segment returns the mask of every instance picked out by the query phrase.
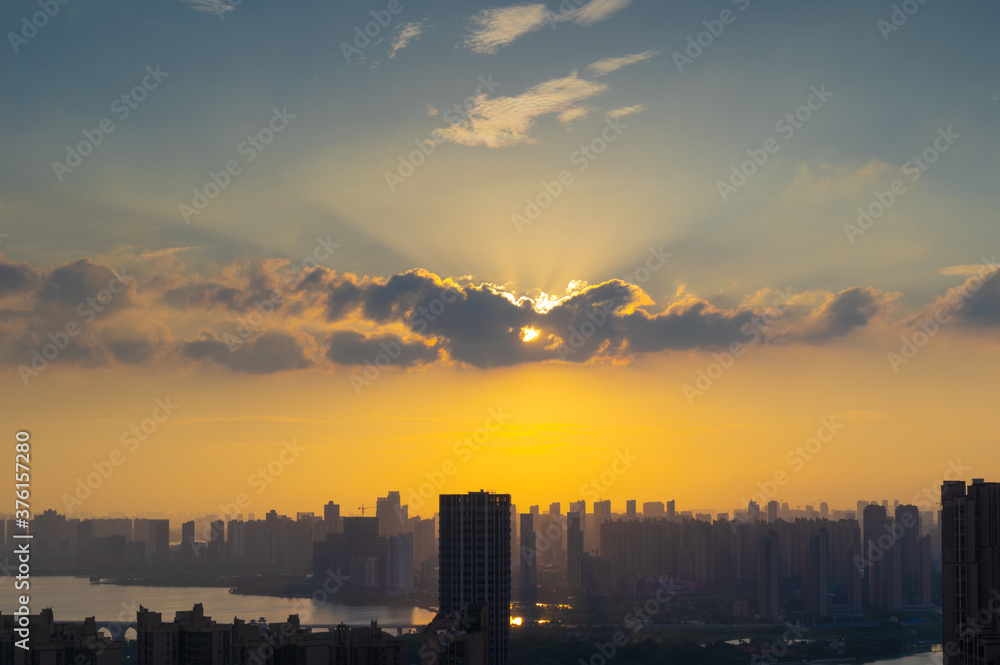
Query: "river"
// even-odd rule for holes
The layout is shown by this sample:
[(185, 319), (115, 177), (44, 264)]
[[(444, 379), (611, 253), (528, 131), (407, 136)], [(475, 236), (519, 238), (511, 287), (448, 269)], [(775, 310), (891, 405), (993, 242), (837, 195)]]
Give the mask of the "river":
[[(205, 614), (220, 622), (231, 622), (233, 618), (252, 619), (263, 617), (270, 621), (284, 621), (292, 613), (299, 613), (304, 623), (329, 625), (342, 622), (351, 625), (366, 625), (375, 618), (383, 625), (417, 625), (429, 623), (434, 614), (422, 608), (384, 605), (349, 605), (317, 602), (305, 599), (230, 594), (226, 588), (125, 586), (110, 584), (91, 584), (87, 578), (53, 576), (31, 578), (30, 597), (30, 611), (34, 614), (47, 607), (52, 607), (56, 621), (79, 620), (92, 615), (100, 621), (135, 620), (135, 612), (140, 604), (150, 610), (162, 613), (165, 620), (172, 620), (176, 610), (190, 610), (195, 603), (203, 603)], [(22, 592), (14, 590), (8, 578), (0, 588), (0, 612), (11, 613), (16, 609), (16, 596)]]
[[(56, 621), (80, 620), (91, 615), (100, 621), (135, 621), (135, 611), (140, 604), (150, 610), (162, 613), (165, 620), (171, 621), (176, 610), (190, 610), (195, 603), (202, 603), (207, 615), (220, 622), (231, 622), (234, 616), (245, 620), (264, 618), (270, 621), (284, 621), (292, 613), (299, 613), (305, 623), (328, 625), (342, 622), (351, 625), (366, 625), (373, 619), (386, 626), (427, 624), (433, 617), (433, 613), (419, 607), (318, 603), (311, 600), (230, 594), (226, 588), (124, 586), (109, 584), (92, 585), (87, 578), (65, 577), (36, 577), (31, 579), (30, 608), (33, 614), (46, 607), (52, 607)], [(942, 665), (942, 653), (938, 651), (885, 660), (875, 661), (872, 665)], [(15, 600), (17, 592), (6, 581), (0, 588), (0, 612), (11, 613), (16, 609)]]

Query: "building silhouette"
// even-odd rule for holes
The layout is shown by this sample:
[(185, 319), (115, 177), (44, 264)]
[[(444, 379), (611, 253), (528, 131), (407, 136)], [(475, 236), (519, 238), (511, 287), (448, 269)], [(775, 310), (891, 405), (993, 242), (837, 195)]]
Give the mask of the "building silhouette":
[[(0, 615), (0, 660), (6, 665), (121, 665), (123, 653), (123, 643), (106, 637), (97, 630), (94, 617), (89, 617), (81, 622), (55, 623), (52, 608), (46, 608), (36, 615), (17, 616), (10, 614)], [(28, 649), (21, 648), (15, 643), (24, 638), (15, 631), (19, 628), (29, 632)]]
[(892, 596), (891, 592), (890, 573), (892, 550), (891, 525), (887, 522), (886, 506), (873, 503), (864, 507), (863, 516), (863, 529), (867, 600), (869, 610), (889, 610)]
[(757, 559), (757, 600), (761, 615), (767, 618), (776, 619), (779, 615), (778, 593), (779, 549), (779, 540), (777, 531), (771, 530), (765, 534), (761, 535)]
[(582, 585), (581, 568), (581, 560), (584, 554), (584, 534), (581, 523), (581, 514), (571, 511), (567, 516), (567, 558), (566, 562), (567, 584), (571, 591), (580, 591)]
[(941, 524), (942, 530), (943, 641), (943, 665), (984, 665), (1000, 662), (1000, 614), (996, 610), (1000, 596), (1000, 483), (974, 479), (968, 487), (963, 481), (946, 481), (942, 488)]
[(802, 568), (802, 591), (803, 607), (806, 613), (810, 614), (815, 618), (829, 615), (830, 554), (830, 542), (829, 533), (826, 528), (820, 528), (817, 532), (810, 535), (808, 545), (802, 548), (803, 555)]
[(510, 606), (511, 594), (510, 569), (511, 560), (510, 545), (510, 495), (479, 491), (461, 495), (439, 495), (439, 618), (460, 615), (470, 616), (480, 605), (485, 605), (487, 665), (509, 665)]
[(519, 580), (520, 601), (523, 608), (530, 609), (533, 613), (537, 600), (538, 577), (537, 572), (537, 547), (536, 534), (534, 528), (534, 516), (530, 513), (520, 514)]

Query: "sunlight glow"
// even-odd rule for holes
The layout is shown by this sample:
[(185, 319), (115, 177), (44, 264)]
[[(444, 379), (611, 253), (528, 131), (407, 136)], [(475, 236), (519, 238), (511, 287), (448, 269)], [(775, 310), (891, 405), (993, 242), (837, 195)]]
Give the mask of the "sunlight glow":
[(528, 342), (538, 337), (539, 333), (538, 329), (530, 328), (523, 328), (522, 331), (522, 339), (524, 342)]

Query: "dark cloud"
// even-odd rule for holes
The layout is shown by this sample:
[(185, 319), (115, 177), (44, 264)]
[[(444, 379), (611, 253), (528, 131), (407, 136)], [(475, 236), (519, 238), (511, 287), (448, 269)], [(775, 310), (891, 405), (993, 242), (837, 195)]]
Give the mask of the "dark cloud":
[[(109, 326), (101, 317), (80, 323), (85, 330), (65, 357), (86, 364), (147, 364), (176, 354), (195, 362), (213, 363), (233, 371), (260, 374), (297, 370), (320, 364), (357, 365), (386, 352), (386, 346), (398, 351), (392, 363), (403, 367), (446, 360), (481, 368), (558, 360), (574, 362), (628, 359), (641, 354), (693, 349), (714, 350), (759, 339), (772, 343), (821, 343), (866, 327), (889, 310), (899, 296), (860, 286), (833, 294), (801, 294), (789, 310), (761, 305), (722, 307), (688, 295), (659, 308), (640, 287), (618, 279), (581, 288), (545, 308), (527, 296), (516, 296), (497, 284), (457, 284), (420, 268), (384, 278), (362, 277), (318, 267), (298, 274), (283, 261), (263, 260), (228, 268), (210, 279), (154, 274), (144, 280), (144, 303), (154, 313), (157, 306), (191, 317), (206, 330), (220, 330), (224, 318), (229, 329), (253, 331), (249, 340), (210, 331), (175, 347), (159, 340), (171, 339), (173, 322), (149, 320), (145, 326), (132, 314), (116, 319), (114, 333), (101, 331)], [(119, 280), (112, 268), (84, 259), (47, 271), (0, 261), (0, 293), (25, 293), (31, 308), (0, 310), (0, 331), (10, 339), (0, 356), (10, 358), (12, 348), (25, 353), (45, 341), (45, 334), (80, 318), (75, 308)], [(991, 281), (970, 296), (961, 316), (985, 326), (1000, 323), (1000, 280)], [(135, 303), (135, 282), (127, 281), (127, 289), (113, 297), (127, 306)], [(331, 328), (375, 328), (367, 334)], [(762, 316), (766, 316), (766, 331), (756, 336)], [(406, 329), (405, 342), (395, 332)]]
[(958, 320), (967, 325), (990, 327), (1000, 325), (1000, 269), (983, 275), (968, 278), (963, 285), (948, 292), (945, 305), (953, 311)]
[(622, 337), (629, 351), (640, 353), (658, 352), (666, 350), (717, 349), (727, 347), (736, 342), (748, 342), (748, 334), (743, 327), (751, 324), (755, 313), (750, 310), (719, 310), (703, 300), (693, 300), (680, 303), (657, 315), (649, 315), (643, 310), (637, 310), (625, 317), (621, 323)]
[(391, 335), (378, 336), (380, 335), (367, 336), (355, 331), (346, 330), (333, 333), (328, 339), (326, 357), (338, 365), (364, 365), (366, 361), (374, 363), (377, 356), (387, 356), (393, 365), (402, 367), (433, 362), (439, 358), (439, 350), (436, 344), (429, 346), (422, 343), (408, 344)]
[(184, 343), (181, 347), (181, 354), (194, 360), (209, 360), (232, 370), (255, 374), (266, 374), (307, 368), (312, 364), (307, 357), (302, 345), (298, 339), (290, 334), (282, 332), (266, 332), (247, 341), (242, 341), (235, 338), (224, 341), (220, 340), (210, 333), (203, 333), (200, 338)]
[(783, 335), (779, 336), (779, 341), (802, 341), (812, 343), (817, 343), (848, 335), (856, 329), (866, 327), (874, 318), (889, 311), (898, 299), (898, 294), (887, 293), (868, 287), (854, 287), (835, 294), (819, 308), (791, 326)]
[(134, 281), (119, 275), (109, 267), (93, 263), (87, 258), (54, 269), (45, 277), (42, 286), (35, 294), (36, 300), (41, 304), (64, 308), (74, 308), (89, 301), (95, 301), (101, 306), (109, 305), (113, 302), (116, 309), (127, 306), (131, 303), (134, 286)]
[(39, 279), (38, 271), (34, 270), (26, 264), (11, 263), (4, 261), (0, 261), (0, 297), (12, 293), (28, 291)]
[(140, 364), (149, 361), (154, 353), (155, 349), (153, 344), (146, 340), (120, 340), (105, 342), (105, 346), (117, 361), (126, 364)]

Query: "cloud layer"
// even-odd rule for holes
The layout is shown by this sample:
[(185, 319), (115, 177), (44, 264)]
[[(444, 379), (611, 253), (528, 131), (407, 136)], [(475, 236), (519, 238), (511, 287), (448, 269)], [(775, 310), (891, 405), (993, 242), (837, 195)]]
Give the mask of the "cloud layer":
[[(59, 347), (53, 362), (88, 366), (213, 364), (235, 372), (262, 374), (309, 369), (325, 371), (367, 364), (383, 353), (397, 368), (440, 363), (482, 368), (541, 362), (629, 362), (644, 354), (691, 350), (714, 351), (737, 343), (824, 344), (877, 325), (885, 327), (913, 325), (913, 321), (893, 321), (891, 316), (902, 296), (860, 286), (837, 292), (784, 293), (764, 291), (746, 296), (738, 306), (722, 307), (682, 291), (670, 302), (656, 304), (639, 286), (617, 279), (594, 285), (574, 281), (562, 296), (517, 293), (496, 284), (448, 279), (420, 269), (384, 277), (362, 276), (316, 268), (296, 273), (282, 260), (261, 260), (228, 267), (208, 278), (156, 265), (137, 276), (85, 259), (47, 270), (0, 260), (0, 361), (7, 367), (25, 367)], [(1000, 281), (987, 271), (927, 304), (926, 309), (950, 303), (952, 314), (964, 324), (1000, 327)]]

